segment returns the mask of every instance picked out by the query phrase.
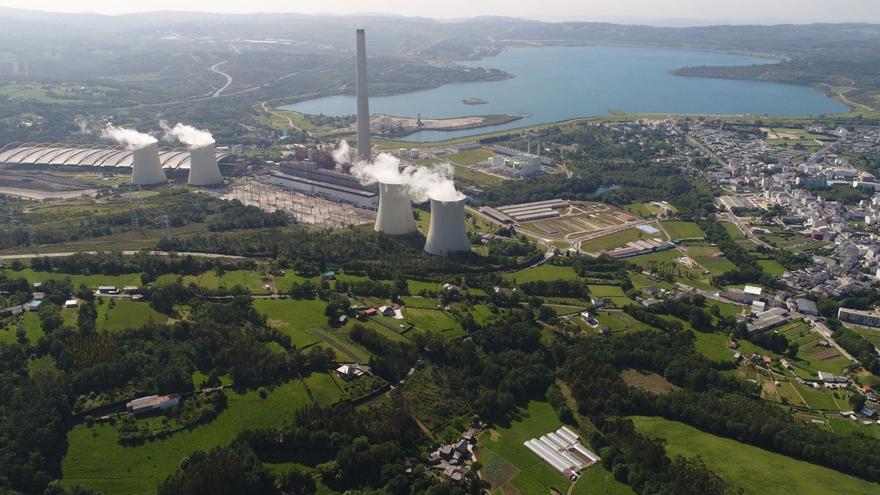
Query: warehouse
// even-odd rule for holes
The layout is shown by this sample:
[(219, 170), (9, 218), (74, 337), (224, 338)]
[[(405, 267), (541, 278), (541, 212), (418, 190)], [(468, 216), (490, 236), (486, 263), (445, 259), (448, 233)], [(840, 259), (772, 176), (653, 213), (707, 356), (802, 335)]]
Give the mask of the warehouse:
[(504, 221), (502, 215), (514, 221), (519, 222), (531, 221), (549, 218), (554, 218), (560, 216), (560, 210), (570, 206), (569, 201), (556, 199), (543, 201), (501, 206), (493, 209), (486, 213), (500, 221)]
[[(89, 167), (108, 170), (128, 169), (132, 168), (134, 151), (121, 146), (98, 144), (86, 145), (55, 143), (10, 143), (0, 149), (0, 165), (40, 167), (74, 167), (78, 168)], [(190, 150), (185, 148), (159, 149), (159, 160), (163, 168), (169, 170), (188, 170), (190, 166)], [(214, 151), (218, 162), (228, 159), (231, 155), (223, 151)]]

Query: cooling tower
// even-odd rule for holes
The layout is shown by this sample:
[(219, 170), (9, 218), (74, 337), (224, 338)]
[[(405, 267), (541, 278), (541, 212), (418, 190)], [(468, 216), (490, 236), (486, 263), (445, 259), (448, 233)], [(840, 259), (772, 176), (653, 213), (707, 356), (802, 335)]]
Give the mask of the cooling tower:
[(431, 198), (431, 216), (429, 229), (424, 250), (430, 254), (443, 256), (451, 252), (470, 250), (470, 242), (466, 231), (464, 207), (466, 197), (457, 200), (447, 201)]
[(208, 145), (191, 149), (190, 154), (190, 167), (188, 183), (194, 186), (207, 186), (221, 184), (223, 181), (216, 159), (215, 150), (215, 145), (212, 143)]
[(162, 183), (167, 180), (159, 159), (157, 143), (153, 143), (133, 151), (132, 172), (132, 184), (137, 185), (150, 185)]
[(405, 185), (401, 183), (385, 183), (379, 182), (380, 200), (374, 230), (391, 235), (402, 235), (414, 232), (416, 228), (408, 192)]
[(361, 161), (370, 161), (371, 155), (370, 119), (368, 97), (366, 63), (365, 33), (363, 29), (356, 30), (356, 50), (357, 54), (356, 73), (357, 117), (357, 142), (358, 156)]

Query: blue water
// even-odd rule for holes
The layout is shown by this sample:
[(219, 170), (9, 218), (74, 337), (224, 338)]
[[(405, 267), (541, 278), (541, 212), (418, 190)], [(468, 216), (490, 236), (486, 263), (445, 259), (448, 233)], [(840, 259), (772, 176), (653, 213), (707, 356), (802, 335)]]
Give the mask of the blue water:
[[(789, 116), (814, 115), (846, 111), (847, 107), (809, 87), (768, 82), (682, 77), (670, 75), (668, 71), (686, 66), (763, 64), (771, 61), (749, 57), (714, 53), (640, 48), (596, 47), (536, 47), (507, 49), (498, 56), (464, 63), (468, 66), (496, 68), (516, 76), (509, 80), (451, 84), (433, 89), (386, 97), (370, 97), (370, 113), (440, 118), (473, 115), (502, 114), (527, 116), (509, 124), (458, 131), (420, 131), (402, 139), (413, 141), (433, 141), (579, 117), (605, 115), (611, 110), (641, 113), (701, 114), (745, 114)], [(311, 114), (350, 115), (356, 112), (355, 96), (333, 96), (288, 105), (283, 108)], [(489, 102), (482, 105), (464, 105), (461, 100), (471, 96)]]

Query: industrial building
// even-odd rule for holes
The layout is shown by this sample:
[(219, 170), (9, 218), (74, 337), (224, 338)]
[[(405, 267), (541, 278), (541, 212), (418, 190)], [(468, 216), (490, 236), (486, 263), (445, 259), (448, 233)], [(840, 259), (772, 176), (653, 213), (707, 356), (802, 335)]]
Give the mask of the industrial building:
[(467, 198), (463, 196), (459, 199), (449, 201), (431, 198), (431, 215), (429, 229), (424, 250), (430, 254), (443, 256), (453, 252), (470, 251), (470, 243), (465, 224), (465, 218), (464, 205)]
[(551, 218), (560, 216), (560, 210), (567, 208), (571, 205), (567, 200), (556, 199), (542, 201), (501, 206), (495, 208), (491, 207), (482, 207), (480, 211), (499, 222), (506, 224)]
[(790, 318), (788, 311), (782, 308), (772, 308), (772, 309), (756, 314), (754, 319), (747, 323), (747, 329), (750, 334), (759, 333), (787, 322)]
[(279, 171), (274, 171), (269, 174), (268, 179), (271, 184), (312, 196), (317, 196), (336, 202), (348, 203), (362, 207), (375, 208), (379, 203), (379, 196), (376, 192), (358, 187), (354, 187), (286, 173)]
[(648, 239), (628, 242), (625, 246), (605, 252), (609, 257), (620, 259), (671, 249), (675, 247), (673, 243), (659, 239)]
[(533, 438), (523, 443), (526, 447), (565, 476), (571, 480), (576, 479), (582, 470), (600, 461), (600, 457), (581, 444), (576, 433), (566, 426), (563, 426), (557, 430), (546, 434), (539, 438)]
[[(69, 168), (95, 168), (105, 171), (125, 171), (132, 168), (135, 152), (119, 145), (91, 144), (37, 143), (10, 143), (0, 149), (0, 165)], [(189, 148), (158, 148), (158, 160), (165, 172), (190, 169), (191, 155)], [(231, 157), (228, 152), (214, 150), (215, 161), (222, 163)]]
[(527, 154), (523, 153), (513, 157), (508, 157), (497, 154), (490, 158), (490, 162), (492, 166), (501, 170), (507, 172), (522, 176), (534, 176), (541, 173), (541, 160), (539, 156)]
[(870, 327), (876, 327), (880, 328), (880, 315), (871, 312), (845, 308), (840, 307), (838, 311), (838, 319), (843, 322)]
[(379, 207), (374, 230), (391, 235), (404, 235), (417, 231), (410, 201), (408, 189), (404, 183), (385, 183), (379, 182)]

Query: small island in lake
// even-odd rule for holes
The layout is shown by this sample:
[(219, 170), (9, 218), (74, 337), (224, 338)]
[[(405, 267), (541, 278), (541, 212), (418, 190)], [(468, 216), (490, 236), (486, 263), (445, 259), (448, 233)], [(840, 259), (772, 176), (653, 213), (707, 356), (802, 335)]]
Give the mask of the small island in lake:
[(488, 102), (479, 98), (470, 97), (468, 98), (464, 98), (462, 101), (463, 104), (468, 105), (478, 105), (487, 104)]

